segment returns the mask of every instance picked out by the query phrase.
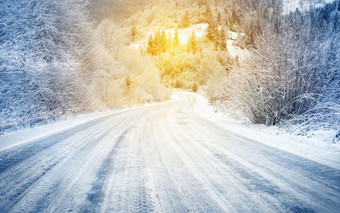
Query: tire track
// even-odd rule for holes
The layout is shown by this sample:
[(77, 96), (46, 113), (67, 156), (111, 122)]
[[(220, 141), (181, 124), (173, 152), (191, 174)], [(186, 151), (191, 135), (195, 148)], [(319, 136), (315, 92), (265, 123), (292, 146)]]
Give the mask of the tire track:
[(108, 116), (106, 117), (97, 119), (70, 129), (64, 132), (55, 134), (56, 135), (49, 136), (45, 138), (36, 140), (31, 142), (8, 149), (9, 150), (0, 151), (0, 173), (5, 173), (9, 169), (19, 164), (23, 161), (46, 150), (59, 143), (73, 136), (79, 132), (84, 131), (86, 132), (87, 129), (91, 129), (94, 125), (98, 125), (98, 123), (104, 122), (112, 118)]
[[(103, 166), (104, 162), (109, 163), (109, 157), (113, 149), (117, 149), (114, 155), (114, 162), (113, 166), (115, 165), (117, 156), (122, 145), (120, 144), (116, 144), (121, 137), (125, 135), (128, 130), (129, 125), (137, 115), (132, 113), (130, 116), (115, 116), (113, 120), (107, 124), (103, 123), (102, 125), (107, 127), (108, 129), (103, 138), (99, 140), (95, 137), (94, 140), (98, 140), (98, 144), (87, 153), (79, 153), (83, 156), (85, 163), (78, 170), (73, 172), (68, 179), (72, 180), (67, 184), (63, 184), (64, 187), (58, 190), (61, 192), (51, 204), (49, 208), (52, 211), (63, 211), (69, 210), (80, 212), (82, 208), (90, 203), (88, 198), (92, 199), (91, 191), (98, 177), (103, 177), (99, 175), (99, 169)], [(81, 165), (83, 160), (79, 160), (79, 156), (73, 156), (74, 165)], [(81, 178), (85, 176), (93, 178), (86, 178), (84, 184)], [(109, 184), (105, 179), (105, 186), (102, 187), (106, 189)], [(79, 197), (79, 190), (82, 192), (81, 200)], [(110, 177), (110, 171), (106, 174)]]
[(145, 107), (127, 111), (84, 124), (61, 133), (6, 150), (0, 153), (4, 160), (0, 165), (0, 212), (142, 212), (263, 212), (335, 212), (340, 208), (339, 171), (270, 147), (234, 134), (212, 122), (207, 121), (192, 111), (196, 100), (193, 96), (182, 94), (180, 99), (173, 102)]
[(115, 158), (116, 154), (122, 145), (125, 140), (125, 136), (128, 132), (130, 130), (125, 130), (119, 137), (116, 141), (115, 144), (112, 149), (108, 155), (102, 163), (100, 167), (97, 171), (95, 180), (92, 184), (90, 192), (87, 193), (87, 197), (86, 204), (84, 205), (80, 208), (80, 212), (99, 212), (100, 209), (104, 199), (105, 193), (105, 187), (107, 183), (107, 180), (109, 176), (113, 171), (115, 160)]
[[(55, 148), (47, 150), (40, 155), (37, 155), (35, 160), (28, 158), (17, 168), (12, 168), (17, 170), (17, 172), (8, 172), (4, 174), (7, 181), (6, 185), (1, 185), (1, 191), (5, 193), (2, 197), (6, 197), (7, 202), (2, 203), (3, 209), (9, 210), (18, 205), (17, 209), (28, 209), (32, 208), (30, 198), (28, 195), (34, 193), (35, 189), (45, 190), (50, 188), (52, 189), (56, 189), (63, 177), (57, 177), (57, 179), (52, 182), (48, 178), (50, 174), (57, 166), (64, 165), (77, 153), (92, 149), (98, 142), (94, 140), (84, 144), (82, 138), (78, 139), (80, 140), (68, 142), (69, 141), (59, 142), (64, 145), (57, 149)], [(49, 198), (57, 192), (57, 190), (53, 193), (48, 191), (39, 196), (43, 197), (36, 202), (40, 203), (39, 209), (46, 208), (43, 206), (48, 206)], [(100, 141), (110, 130), (100, 129), (96, 131), (91, 133), (87, 136), (96, 135)], [(28, 198), (30, 203), (19, 205), (21, 201)], [(32, 211), (37, 213), (38, 209)], [(34, 196), (34, 198), (38, 198), (38, 196)], [(3, 174), (0, 175), (3, 179)], [(16, 189), (13, 190), (13, 185)], [(7, 188), (12, 188), (12, 189), (5, 189)], [(23, 205), (23, 208), (19, 207)]]
[[(243, 158), (246, 152), (242, 152), (241, 158), (237, 157), (238, 160), (232, 159), (242, 150), (243, 145), (245, 150), (249, 149), (248, 143), (255, 143), (248, 140), (244, 140), (244, 144), (237, 142), (238, 149), (237, 150), (231, 142), (223, 142), (223, 138), (221, 137), (227, 133), (211, 134), (215, 131), (207, 131), (208, 135), (212, 136), (213, 140), (215, 141), (213, 146), (206, 145), (201, 142), (196, 144), (206, 149), (206, 153), (221, 153), (214, 155), (218, 158), (211, 161), (214, 162), (222, 162), (233, 169), (233, 173), (238, 174), (236, 178), (241, 180), (243, 179), (248, 187), (247, 190), (251, 192), (257, 192), (266, 199), (272, 200), (269, 204), (277, 199), (278, 201), (277, 209), (285, 209), (281, 206), (284, 206), (288, 212), (292, 206), (297, 207), (303, 210), (304, 209), (313, 210), (308, 203), (312, 203), (320, 211), (325, 211), (325, 208), (314, 204), (318, 203), (325, 198), (321, 197), (317, 198), (317, 192), (308, 192), (308, 188), (299, 190), (299, 192), (295, 192), (284, 190), (282, 192), (282, 187), (290, 190), (303, 185), (307, 180), (299, 180), (299, 185), (294, 184), (287, 187), (286, 183), (282, 184), (278, 181), (284, 179), (286, 175), (283, 173), (277, 173), (277, 171), (282, 171), (282, 168), (276, 171), (274, 170), (269, 171), (266, 166), (271, 165), (273, 169), (278, 166), (270, 162), (264, 163), (265, 167), (259, 163), (264, 162), (260, 160), (266, 157), (262, 155), (260, 155), (256, 152), (248, 152), (247, 158)], [(198, 126), (196, 127), (189, 125), (187, 129), (183, 129), (183, 134), (187, 135), (188, 140), (196, 141), (200, 141), (198, 135), (204, 129)], [(297, 173), (294, 171), (296, 177), (295, 180), (298, 180), (300, 175), (305, 173)], [(239, 137), (231, 135), (232, 141), (239, 140)], [(303, 158), (300, 162), (294, 162), (292, 169), (297, 164), (305, 162)], [(305, 196), (306, 192), (313, 197), (313, 201), (309, 198)], [(318, 187), (319, 183), (313, 182), (314, 188)], [(287, 179), (287, 183), (291, 183), (292, 180)], [(256, 150), (262, 147), (260, 143)], [(276, 153), (274, 148), (272, 149), (272, 153)], [(324, 191), (323, 186), (318, 189)], [(215, 126), (210, 126), (210, 129), (214, 129)], [(265, 178), (260, 174), (265, 174), (266, 178)], [(292, 195), (296, 198), (292, 201)], [(233, 156), (233, 158), (227, 157), (229, 155)], [(333, 206), (336, 200), (333, 200)], [(252, 150), (252, 146), (250, 146), (250, 150)], [(229, 151), (226, 151), (231, 148), (233, 148)], [(241, 162), (248, 162), (245, 164)], [(272, 180), (276, 180), (273, 183)], [(326, 203), (328, 202), (324, 201), (322, 202)]]

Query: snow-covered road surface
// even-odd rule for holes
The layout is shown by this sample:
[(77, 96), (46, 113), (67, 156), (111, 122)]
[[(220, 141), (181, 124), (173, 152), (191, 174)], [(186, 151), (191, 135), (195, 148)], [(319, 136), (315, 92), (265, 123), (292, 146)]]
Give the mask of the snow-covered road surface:
[(340, 212), (340, 170), (323, 165), (266, 145), (231, 132), (215, 123), (204, 119), (192, 109), (197, 99), (194, 95), (178, 93), (179, 98), (170, 102), (133, 109), (99, 118), (47, 137), (0, 151), (0, 212)]

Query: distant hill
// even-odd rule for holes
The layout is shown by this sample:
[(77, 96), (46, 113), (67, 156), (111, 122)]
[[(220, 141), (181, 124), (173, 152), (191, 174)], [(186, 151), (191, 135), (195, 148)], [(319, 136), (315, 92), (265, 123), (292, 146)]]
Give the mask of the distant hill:
[(288, 13), (297, 9), (297, 8), (300, 10), (307, 10), (312, 7), (321, 7), (328, 3), (330, 3), (334, 1), (335, 0), (283, 0), (284, 6), (284, 12), (287, 13)]

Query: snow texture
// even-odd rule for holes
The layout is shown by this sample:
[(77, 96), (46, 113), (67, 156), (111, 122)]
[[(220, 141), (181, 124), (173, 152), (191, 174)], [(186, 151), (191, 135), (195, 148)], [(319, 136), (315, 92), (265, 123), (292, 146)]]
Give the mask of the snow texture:
[[(80, 97), (77, 92), (82, 85), (75, 71), (79, 67), (79, 62), (76, 58), (76, 51), (80, 52), (78, 36), (82, 31), (83, 25), (87, 25), (86, 21), (80, 21), (81, 11), (81, 4), (73, 3), (66, 0), (57, 3), (52, 1), (20, 1), (2, 0), (0, 3), (0, 90), (1, 94), (0, 99), (0, 135), (7, 131), (12, 131), (24, 126), (34, 126), (38, 124), (43, 124), (58, 117), (78, 111), (80, 106), (76, 96)], [(78, 21), (83, 23), (73, 26), (73, 23)], [(72, 11), (64, 9), (67, 7), (74, 9)]]
[(147, 106), (107, 115), (81, 124), (52, 135), (0, 151), (0, 209), (4, 212), (222, 212), (336, 212), (340, 207), (340, 170), (273, 147), (247, 137), (246, 132), (236, 133), (225, 126), (207, 119), (196, 112), (203, 108), (204, 114), (209, 113), (206, 100), (201, 97), (187, 93), (178, 93), (173, 101), (161, 104)]
[(314, 7), (323, 7), (325, 4), (333, 2), (335, 0), (283, 0), (284, 9), (284, 13), (288, 13), (297, 9), (302, 10), (307, 10)]

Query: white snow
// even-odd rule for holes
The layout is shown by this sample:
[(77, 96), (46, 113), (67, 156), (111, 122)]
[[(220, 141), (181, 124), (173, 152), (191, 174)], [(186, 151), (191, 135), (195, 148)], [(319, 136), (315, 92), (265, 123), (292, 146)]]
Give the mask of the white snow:
[[(336, 212), (340, 205), (338, 170), (305, 159), (271, 147), (267, 138), (278, 139), (267, 134), (260, 134), (252, 128), (229, 122), (222, 114), (216, 114), (205, 98), (196, 94), (184, 92), (176, 92), (171, 101), (125, 109), (108, 115), (85, 125), (42, 140), (33, 141), (27, 146), (19, 146), (0, 152), (0, 209), (4, 212), (178, 212), (288, 212), (302, 209), (309, 212)], [(92, 120), (96, 117), (105, 116), (105, 112), (93, 115)], [(289, 148), (277, 146), (287, 151)], [(256, 140), (270, 145), (266, 146)]]
[[(195, 35), (197, 39), (199, 39), (205, 36), (209, 25), (205, 23), (200, 23), (202, 24), (198, 24), (194, 25), (191, 27), (180, 29), (178, 29), (178, 34), (179, 42), (182, 44), (186, 44), (191, 36), (193, 31), (195, 32)], [(129, 48), (133, 49), (137, 49), (137, 50), (141, 49), (146, 48), (147, 44), (147, 39), (150, 35), (154, 35), (155, 32), (148, 32), (147, 37), (129, 45)], [(164, 31), (168, 37), (169, 34), (170, 35), (173, 37), (174, 37), (176, 28), (172, 28), (170, 29), (165, 29)]]
[(194, 110), (202, 116), (207, 119), (217, 123), (229, 131), (236, 133), (248, 138), (296, 155), (327, 165), (340, 170), (340, 144), (333, 144), (325, 142), (327, 140), (324, 133), (320, 132), (315, 132), (315, 136), (311, 138), (293, 135), (286, 133), (276, 127), (268, 127), (264, 125), (257, 125), (242, 121), (237, 121), (226, 114), (218, 111), (215, 106), (211, 105), (207, 99), (199, 94), (195, 94), (198, 101), (195, 105)]
[(132, 43), (128, 48), (139, 50), (143, 48), (144, 48), (145, 45), (143, 44), (136, 43)]
[(284, 13), (286, 14), (290, 12), (294, 11), (298, 8), (300, 10), (307, 10), (312, 7), (323, 7), (325, 4), (333, 2), (335, 0), (285, 0), (283, 1), (284, 9)]
[(107, 116), (120, 113), (130, 111), (128, 110), (133, 110), (144, 107), (171, 102), (180, 99), (175, 95), (169, 100), (164, 102), (158, 103), (148, 103), (140, 105), (130, 107), (126, 107), (121, 109), (108, 109), (104, 111), (84, 114), (81, 114), (58, 121), (45, 125), (32, 128), (27, 128), (12, 132), (7, 133), (4, 135), (0, 135), (0, 150), (8, 149), (13, 147), (19, 145), (33, 141), (42, 138), (59, 133), (88, 122)]
[(239, 48), (239, 47), (234, 45), (234, 43), (240, 36), (244, 36), (244, 33), (239, 33), (231, 31), (228, 32), (229, 35), (226, 41), (227, 45), (227, 49), (231, 56), (235, 58), (236, 57), (240, 58), (238, 59), (240, 60), (244, 60), (248, 55), (249, 57), (250, 53), (248, 50)]
[(242, 49), (238, 47), (233, 44), (235, 42), (232, 40), (227, 40), (227, 49), (231, 56), (233, 57), (237, 57), (240, 59), (238, 60), (243, 60), (248, 56), (250, 55), (249, 51), (245, 49)]
[[(178, 33), (179, 41), (182, 45), (183, 44), (187, 43), (192, 34), (193, 30), (194, 31), (196, 38), (199, 39), (206, 35), (207, 30), (209, 25), (205, 23), (200, 23), (202, 24), (198, 24), (194, 25), (191, 27), (180, 29), (178, 29)], [(171, 28), (173, 29), (169, 29), (165, 30), (165, 32), (168, 36), (169, 34), (173, 36), (174, 36), (176, 28)]]
[(233, 40), (237, 40), (240, 35), (240, 33), (238, 33), (230, 31), (229, 34), (229, 39)]
[[(200, 23), (202, 24), (197, 24), (187, 28), (179, 29), (178, 30), (178, 34), (179, 42), (182, 44), (186, 44), (191, 36), (193, 31), (195, 32), (195, 35), (197, 39), (201, 39), (202, 37), (206, 36), (209, 25), (205, 23)], [(237, 40), (239, 36), (244, 36), (244, 34), (230, 31), (228, 33), (228, 37), (226, 41), (227, 45), (227, 49), (231, 56), (234, 57), (239, 57), (239, 60), (242, 60), (246, 58), (250, 54), (248, 50), (244, 49), (242, 49), (234, 45), (234, 41), (236, 41)], [(145, 38), (129, 45), (129, 48), (138, 50), (141, 49), (146, 48), (147, 44), (147, 39)], [(167, 36), (170, 35), (173, 37), (175, 33), (176, 28), (170, 28), (172, 29), (168, 29), (164, 30)], [(154, 34), (154, 32), (149, 32), (147, 37)], [(220, 30), (221, 28), (222, 27), (217, 28)]]
[[(254, 140), (256, 140), (265, 144), (279, 149), (335, 168), (340, 169), (340, 145), (324, 142), (327, 141), (332, 141), (324, 137), (330, 132), (325, 133), (321, 131), (315, 132), (313, 137), (309, 138), (301, 136), (291, 135), (276, 127), (269, 127), (262, 125), (257, 125), (251, 124), (246, 121), (235, 120), (226, 114), (217, 110), (215, 106), (211, 105), (207, 99), (201, 95), (194, 93), (177, 91), (168, 102), (179, 100), (179, 96), (181, 93), (193, 95), (198, 100), (194, 105), (194, 111), (203, 117), (220, 125), (224, 128), (228, 130)], [(8, 149), (8, 148), (52, 135), (80, 125), (96, 119), (110, 115), (152, 105), (163, 104), (161, 103), (152, 103), (133, 107), (129, 107), (118, 110), (108, 110), (100, 112), (79, 115), (68, 119), (55, 122), (47, 125), (34, 128), (29, 128), (9, 133), (3, 136), (0, 136), (0, 150)]]
[(28, 128), (8, 133), (0, 137), (0, 150), (6, 149), (8, 148), (35, 140), (64, 131), (71, 128), (96, 119), (112, 114), (114, 112), (111, 110), (107, 110), (105, 111), (78, 115), (70, 118), (52, 123), (34, 128)]

